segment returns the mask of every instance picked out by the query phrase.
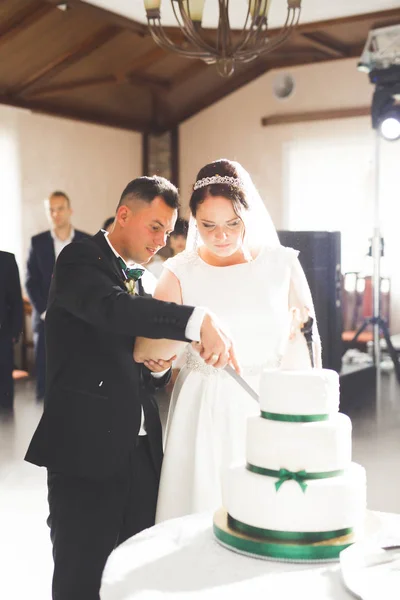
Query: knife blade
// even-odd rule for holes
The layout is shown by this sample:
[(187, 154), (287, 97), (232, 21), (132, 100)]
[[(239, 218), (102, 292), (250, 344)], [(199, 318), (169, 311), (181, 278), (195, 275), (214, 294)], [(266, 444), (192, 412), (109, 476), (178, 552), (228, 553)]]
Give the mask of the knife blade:
[(231, 365), (227, 364), (224, 368), (224, 371), (230, 375), (255, 401), (259, 403), (259, 396), (253, 388), (247, 383), (243, 377), (242, 377), (235, 371)]

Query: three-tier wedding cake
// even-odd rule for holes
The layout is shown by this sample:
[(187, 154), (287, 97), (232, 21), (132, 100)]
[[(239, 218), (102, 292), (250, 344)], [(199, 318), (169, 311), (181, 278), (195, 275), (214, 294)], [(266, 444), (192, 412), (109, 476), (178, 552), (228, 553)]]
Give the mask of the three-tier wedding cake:
[(233, 466), (223, 475), (223, 509), (215, 513), (214, 532), (220, 542), (235, 550), (261, 556), (297, 560), (336, 559), (341, 551), (361, 535), (366, 513), (366, 478), (364, 468), (351, 460), (351, 422), (348, 416), (339, 413), (339, 379), (336, 372), (324, 369), (311, 369), (302, 371), (271, 370), (263, 372), (260, 389), (260, 416), (249, 418), (247, 425), (247, 449), (246, 464)]

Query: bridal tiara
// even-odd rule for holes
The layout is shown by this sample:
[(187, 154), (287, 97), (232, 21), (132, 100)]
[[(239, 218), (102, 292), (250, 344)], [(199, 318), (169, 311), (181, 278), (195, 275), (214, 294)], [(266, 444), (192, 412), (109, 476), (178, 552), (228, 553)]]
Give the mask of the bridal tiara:
[(195, 191), (203, 187), (214, 184), (227, 184), (234, 185), (238, 187), (243, 187), (243, 182), (238, 178), (233, 177), (229, 176), (224, 176), (217, 175), (210, 177), (206, 177), (196, 181), (193, 188)]

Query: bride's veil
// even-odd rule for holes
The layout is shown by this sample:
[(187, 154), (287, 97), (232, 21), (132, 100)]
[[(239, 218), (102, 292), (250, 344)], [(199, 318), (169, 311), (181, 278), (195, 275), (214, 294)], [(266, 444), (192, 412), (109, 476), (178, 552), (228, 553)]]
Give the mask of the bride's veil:
[[(227, 161), (234, 167), (237, 174), (238, 184), (244, 191), (249, 208), (240, 214), (245, 226), (245, 234), (244, 241), (247, 248), (280, 247), (280, 242), (271, 218), (267, 209), (248, 172), (238, 163), (234, 161)], [(296, 257), (292, 270), (289, 302), (291, 307), (301, 310), (302, 320), (307, 320), (309, 314), (314, 318), (313, 333), (316, 366), (321, 367), (321, 347), (315, 315), (314, 304), (305, 274)], [(186, 250), (195, 250), (203, 244), (198, 232), (195, 218), (190, 216)], [(206, 177), (204, 187), (211, 184)], [(232, 185), (231, 181), (226, 184)], [(201, 183), (197, 181), (195, 185)]]
[[(240, 216), (244, 222), (245, 228), (245, 239), (246, 245), (252, 248), (261, 248), (265, 246), (275, 246), (280, 245), (279, 239), (271, 218), (267, 209), (248, 172), (236, 161), (229, 161), (235, 169), (237, 173), (240, 187), (244, 190), (245, 195), (249, 208), (243, 211)], [(195, 218), (191, 215), (189, 221), (189, 225), (186, 246), (186, 250), (194, 250), (203, 244), (198, 232)]]

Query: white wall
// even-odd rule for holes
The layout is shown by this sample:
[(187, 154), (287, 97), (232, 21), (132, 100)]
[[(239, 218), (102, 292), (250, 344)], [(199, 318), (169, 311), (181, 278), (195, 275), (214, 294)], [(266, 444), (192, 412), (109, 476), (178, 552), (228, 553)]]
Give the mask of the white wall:
[[(16, 251), (23, 280), (27, 253), (31, 236), (49, 227), (42, 202), (54, 189), (61, 189), (69, 195), (74, 213), (73, 225), (92, 234), (100, 228), (105, 218), (114, 214), (121, 192), (130, 180), (142, 174), (141, 157), (141, 134), (37, 114), (29, 111), (0, 106), (0, 157), (1, 161), (0, 190), (1, 227), (0, 232), (0, 249)], [(5, 235), (5, 222), (9, 224)], [(10, 241), (11, 235), (15, 241)]]
[[(283, 145), (287, 141), (309, 130), (310, 123), (283, 126), (261, 127), (261, 117), (289, 113), (294, 113), (345, 107), (370, 106), (373, 88), (369, 83), (368, 76), (356, 70), (357, 60), (349, 59), (336, 62), (328, 62), (285, 69), (294, 76), (296, 82), (295, 91), (289, 99), (279, 101), (272, 95), (272, 83), (279, 71), (271, 71), (183, 123), (180, 128), (180, 178), (183, 200), (187, 201), (191, 185), (199, 168), (213, 159), (224, 157), (238, 160), (251, 174), (265, 200), (277, 227), (283, 226)], [(369, 128), (369, 120), (365, 116), (363, 127)]]
[[(356, 70), (357, 59), (347, 59), (339, 61), (300, 66), (285, 70), (295, 78), (295, 90), (291, 97), (285, 100), (277, 100), (272, 94), (272, 83), (279, 71), (269, 72), (236, 92), (183, 123), (180, 128), (180, 177), (183, 206), (187, 205), (192, 184), (199, 169), (212, 160), (224, 157), (237, 160), (249, 171), (267, 205), (277, 229), (288, 227), (290, 214), (288, 187), (289, 178), (288, 149), (298, 142), (311, 139), (320, 140), (339, 139), (354, 139), (370, 145), (373, 153), (374, 137), (369, 117), (262, 127), (261, 119), (272, 115), (354, 107), (370, 107), (374, 89), (366, 75)], [(400, 163), (400, 142), (386, 145), (382, 159), (382, 226), (388, 252), (387, 264), (395, 265), (400, 248), (398, 242), (398, 217), (398, 184), (393, 166)], [(390, 275), (392, 279), (391, 333), (400, 332), (400, 271), (392, 267)], [(369, 164), (364, 169), (371, 172), (370, 201), (373, 202), (373, 165)], [(324, 183), (321, 181), (321, 202), (324, 202)], [(337, 178), (341, 177), (340, 168), (337, 168)]]

